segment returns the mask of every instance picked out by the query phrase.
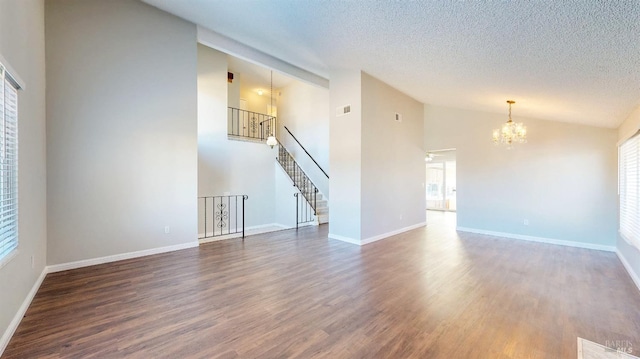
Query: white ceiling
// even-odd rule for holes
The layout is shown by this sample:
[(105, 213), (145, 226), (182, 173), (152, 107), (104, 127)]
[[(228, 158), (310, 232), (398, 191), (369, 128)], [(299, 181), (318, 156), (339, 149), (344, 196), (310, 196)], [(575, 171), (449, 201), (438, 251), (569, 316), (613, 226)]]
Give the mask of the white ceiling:
[(146, 2), (295, 65), (330, 79), (330, 70), (334, 68), (360, 69), (424, 103), (500, 113), (507, 113), (506, 99), (514, 99), (513, 117), (529, 117), (615, 128), (640, 104), (640, 2), (634, 0), (452, 1), (405, 1), (271, 0), (267, 1), (225, 0), (143, 0)]
[[(245, 87), (253, 91), (263, 90), (265, 95), (269, 96), (271, 85), (271, 70), (268, 69), (229, 55), (228, 58), (228, 67), (229, 71), (241, 77), (241, 81), (242, 87)], [(295, 79), (273, 70), (273, 88), (274, 90), (283, 88), (290, 84)]]

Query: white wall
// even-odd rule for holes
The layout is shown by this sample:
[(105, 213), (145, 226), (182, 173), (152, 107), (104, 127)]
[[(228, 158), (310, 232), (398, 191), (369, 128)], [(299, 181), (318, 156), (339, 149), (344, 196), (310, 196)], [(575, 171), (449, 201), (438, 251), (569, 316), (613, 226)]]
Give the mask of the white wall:
[[(195, 242), (197, 237), (197, 176), (196, 29), (194, 25), (140, 2), (132, 0), (67, 0), (46, 2), (47, 113), (48, 264), (56, 264), (154, 248)], [(170, 226), (170, 234), (164, 234), (164, 226)]]
[[(198, 46), (198, 191), (198, 196), (222, 195), (226, 192), (233, 194), (247, 194), (249, 198), (246, 203), (245, 220), (248, 227), (275, 223), (275, 179), (274, 164), (278, 149), (272, 149), (262, 143), (227, 140), (227, 90), (227, 55), (203, 45)], [(199, 232), (202, 233), (204, 229), (203, 214), (199, 215)]]
[[(361, 72), (356, 70), (336, 70), (331, 73), (330, 104), (330, 148), (329, 161), (331, 170), (330, 177), (330, 186), (331, 199), (329, 215), (329, 237), (359, 241), (361, 237), (361, 172), (362, 142), (361, 123), (362, 113)], [(351, 113), (341, 116), (336, 116), (335, 108), (345, 105), (351, 105)]]
[[(0, 270), (0, 336), (6, 334), (0, 342), (0, 355), (3, 349), (3, 340), (8, 338), (7, 328), (46, 265), (46, 223), (47, 219), (46, 202), (46, 152), (45, 129), (45, 50), (44, 27), (44, 0), (1, 0), (0, 5), (0, 54), (16, 72), (25, 84), (25, 89), (19, 92), (19, 184), (19, 245), (17, 255)], [(32, 268), (31, 261), (32, 256), (35, 262)]]
[[(362, 199), (362, 236), (364, 240), (409, 227), (425, 223), (425, 177), (423, 129), (424, 125), (423, 104), (363, 72), (362, 77)], [(396, 122), (395, 116), (396, 112), (402, 115), (402, 122)]]
[[(246, 87), (242, 81), (242, 76), (240, 76), (240, 98), (247, 101), (248, 111), (264, 114), (269, 114), (268, 109), (271, 103), (271, 99), (269, 93), (269, 89), (263, 92), (263, 95), (259, 95), (254, 88)], [(277, 96), (278, 90), (274, 88), (273, 102), (273, 106), (278, 110), (278, 100)]]
[[(359, 244), (364, 244), (424, 224), (425, 220), (425, 206), (424, 183), (425, 179), (423, 129), (424, 124), (422, 104), (382, 82), (361, 71), (344, 70), (332, 72), (330, 95), (330, 165), (332, 169), (330, 187), (331, 194), (330, 227), (329, 237)], [(351, 114), (336, 116), (336, 107), (351, 105)], [(396, 111), (403, 115), (403, 121), (398, 123), (394, 120)]]
[[(627, 242), (619, 235), (617, 235), (617, 240), (616, 245), (618, 254), (621, 256), (632, 276), (636, 282), (636, 284), (640, 289), (640, 250)], [(640, 129), (640, 107), (638, 107), (621, 125), (618, 130), (618, 140), (621, 142), (627, 139), (634, 134)]]
[(287, 86), (280, 90), (278, 114), (278, 137), (312, 181), (327, 198), (329, 198), (329, 180), (283, 127), (286, 126), (296, 137), (326, 173), (330, 176), (329, 161), (329, 124), (330, 116), (329, 89), (309, 84), (296, 80)]
[(293, 182), (289, 176), (277, 162), (274, 162), (275, 182), (275, 196), (276, 202), (275, 223), (283, 226), (292, 228), (296, 226), (296, 201), (294, 194), (299, 192), (295, 186), (293, 186)]
[[(459, 227), (573, 242), (593, 247), (603, 246), (609, 248), (615, 245), (617, 221), (616, 187), (617, 183), (617, 153), (616, 146), (617, 134), (615, 130), (517, 117), (517, 107), (514, 107), (514, 121), (523, 121), (528, 128), (528, 143), (518, 146), (511, 150), (495, 146), (491, 140), (492, 129), (500, 126), (506, 121), (507, 115), (487, 113), (425, 105), (425, 143), (428, 150), (457, 148), (457, 223)], [(524, 219), (529, 219), (529, 226), (524, 225)]]
[[(228, 96), (228, 107), (240, 108), (240, 86), (242, 75), (236, 72), (234, 76), (233, 82), (229, 83), (227, 80)], [(226, 58), (225, 61), (226, 63)]]

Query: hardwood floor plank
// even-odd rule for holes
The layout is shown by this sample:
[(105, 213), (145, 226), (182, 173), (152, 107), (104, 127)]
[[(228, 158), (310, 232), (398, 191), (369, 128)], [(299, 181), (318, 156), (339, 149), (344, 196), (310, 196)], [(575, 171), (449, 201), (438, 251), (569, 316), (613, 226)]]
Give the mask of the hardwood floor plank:
[(640, 294), (614, 253), (489, 237), (456, 231), (451, 227), (435, 224), (361, 247), (327, 239), (327, 225), (248, 237), (244, 242), (236, 239), (205, 244), (200, 247), (62, 272), (48, 274), (2, 358), (411, 358), (575, 358), (577, 336), (599, 343), (624, 339), (640, 352)]

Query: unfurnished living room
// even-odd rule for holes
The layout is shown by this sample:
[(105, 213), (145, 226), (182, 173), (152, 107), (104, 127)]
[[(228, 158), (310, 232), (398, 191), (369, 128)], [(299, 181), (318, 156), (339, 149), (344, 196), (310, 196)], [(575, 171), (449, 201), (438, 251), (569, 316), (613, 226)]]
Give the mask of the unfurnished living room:
[(0, 358), (640, 358), (640, 1), (583, 1), (199, 0), (0, 0)]

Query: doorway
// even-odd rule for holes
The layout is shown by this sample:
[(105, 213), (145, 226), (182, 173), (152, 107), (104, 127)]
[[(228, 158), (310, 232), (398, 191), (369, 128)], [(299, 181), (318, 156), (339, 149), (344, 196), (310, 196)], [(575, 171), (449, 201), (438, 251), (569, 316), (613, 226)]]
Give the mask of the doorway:
[(448, 149), (444, 150), (436, 150), (428, 151), (425, 159), (426, 163), (426, 209), (430, 210), (455, 212), (457, 207), (456, 194), (456, 153), (455, 149)]

